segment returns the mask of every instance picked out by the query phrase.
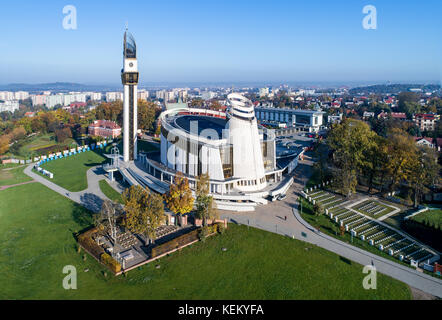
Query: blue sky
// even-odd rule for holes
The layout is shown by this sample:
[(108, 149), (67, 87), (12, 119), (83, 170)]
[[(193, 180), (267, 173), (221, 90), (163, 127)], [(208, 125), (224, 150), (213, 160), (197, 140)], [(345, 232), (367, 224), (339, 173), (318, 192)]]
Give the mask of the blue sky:
[[(66, 81), (93, 84), (119, 84), (122, 61), (122, 39), (126, 22), (137, 41), (141, 78), (143, 83), (170, 82), (214, 82), (365, 81), (440, 81), (442, 70), (442, 1), (438, 0), (366, 0), (341, 0), (333, 1), (317, 0), (301, 1), (295, 0), (177, 1), (105, 1), (83, 0), (48, 1), (17, 0), (0, 2), (0, 28), (3, 32), (0, 44), (0, 84)], [(70, 4), (77, 8), (78, 30), (63, 30), (63, 6)], [(366, 30), (362, 28), (364, 5), (373, 5), (377, 8), (378, 30)]]

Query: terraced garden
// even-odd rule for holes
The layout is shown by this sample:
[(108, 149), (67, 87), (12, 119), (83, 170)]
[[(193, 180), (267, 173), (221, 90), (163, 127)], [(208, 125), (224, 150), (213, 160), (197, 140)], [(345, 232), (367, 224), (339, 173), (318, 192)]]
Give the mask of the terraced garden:
[[(375, 247), (381, 251), (404, 262), (414, 265), (418, 265), (428, 259), (437, 260), (436, 252), (433, 252), (410, 238), (408, 238), (395, 230), (377, 221), (376, 219), (392, 212), (397, 209), (375, 200), (367, 200), (352, 207), (348, 208), (341, 204), (345, 202), (341, 198), (340, 202), (336, 201), (337, 205), (331, 206), (325, 211), (332, 221), (345, 228), (346, 231)], [(330, 199), (336, 199), (340, 197), (327, 191), (321, 190), (312, 190), (304, 195), (312, 204), (318, 203), (322, 204)], [(367, 218), (372, 217), (372, 219)]]
[(386, 215), (391, 213), (397, 209), (393, 207), (380, 202), (379, 201), (367, 200), (353, 207), (352, 209), (356, 210), (364, 214), (374, 218), (378, 219)]

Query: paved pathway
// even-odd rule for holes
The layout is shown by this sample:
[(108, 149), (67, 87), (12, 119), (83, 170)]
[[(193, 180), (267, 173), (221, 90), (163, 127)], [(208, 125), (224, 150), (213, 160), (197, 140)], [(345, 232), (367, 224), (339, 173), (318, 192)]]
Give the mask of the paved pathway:
[(110, 200), (101, 190), (99, 186), (99, 181), (105, 179), (104, 172), (100, 166), (94, 167), (88, 170), (87, 173), (88, 188), (82, 191), (78, 192), (72, 192), (56, 184), (32, 171), (33, 164), (26, 167), (24, 173), (32, 178), (36, 181), (46, 186), (56, 192), (64, 196), (81, 205), (94, 212), (98, 212), (101, 208), (103, 200)]

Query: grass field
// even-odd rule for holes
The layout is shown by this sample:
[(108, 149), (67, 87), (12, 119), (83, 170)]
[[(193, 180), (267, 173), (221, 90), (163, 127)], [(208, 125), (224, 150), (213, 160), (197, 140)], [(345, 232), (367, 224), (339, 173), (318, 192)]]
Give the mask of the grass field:
[(18, 167), (14, 167), (4, 168), (0, 169), (0, 186), (12, 185), (24, 182), (31, 181), (32, 179), (26, 175), (24, 173), (25, 166), (16, 166)]
[[(47, 188), (37, 183), (17, 187), (0, 192), (0, 286), (0, 299), (411, 299), (410, 291), (405, 284), (380, 274), (377, 280), (377, 290), (363, 290), (362, 283), (364, 276), (361, 266), (320, 248), (295, 240), (243, 226), (230, 225), (225, 235), (210, 238), (206, 242), (193, 245), (156, 262), (130, 272), (125, 276), (113, 277), (108, 270), (106, 278), (103, 273), (106, 269), (83, 252), (77, 254), (74, 234), (92, 223), (89, 212)], [(65, 275), (61, 272), (66, 264), (77, 267), (78, 277), (78, 290), (64, 290), (61, 285)], [(225, 253), (221, 248), (228, 248)], [(157, 270), (156, 265), (162, 266)]]
[(52, 147), (63, 148), (67, 148), (71, 145), (76, 144), (73, 139), (66, 139), (63, 143), (59, 143), (55, 140), (55, 136), (52, 134), (39, 134), (41, 135), (36, 135), (32, 137), (27, 138), (23, 141), (21, 141), (17, 147), (13, 148), (12, 147), (14, 155), (21, 157), (28, 157), (32, 154), (35, 155), (44, 154), (49, 153), (45, 150)]
[(430, 226), (436, 229), (441, 229), (442, 225), (442, 211), (441, 209), (437, 209), (435, 210), (429, 210), (425, 212), (423, 212), (417, 215), (412, 218), (414, 221), (421, 223), (425, 225)]
[(72, 192), (76, 192), (81, 191), (87, 188), (87, 182), (86, 171), (93, 167), (101, 164), (105, 161), (105, 157), (100, 154), (93, 151), (88, 151), (65, 158), (54, 160), (40, 166), (45, 169), (54, 174), (53, 179), (50, 179), (44, 176), (44, 177), (58, 185)]
[(150, 152), (155, 151), (159, 151), (159, 147), (160, 148), (158, 144), (154, 144), (148, 141), (142, 140), (138, 140), (137, 146), (139, 151)]
[(106, 180), (100, 180), (99, 183), (100, 188), (103, 193), (110, 199), (115, 202), (117, 202), (123, 204), (122, 195), (113, 189)]

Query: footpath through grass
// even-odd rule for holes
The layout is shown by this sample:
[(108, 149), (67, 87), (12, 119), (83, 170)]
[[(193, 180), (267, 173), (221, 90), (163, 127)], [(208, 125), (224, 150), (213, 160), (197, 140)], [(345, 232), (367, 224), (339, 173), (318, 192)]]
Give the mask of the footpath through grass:
[[(130, 272), (126, 276), (114, 277), (91, 257), (76, 251), (75, 233), (90, 225), (91, 221), (90, 212), (40, 184), (36, 183), (17, 187), (0, 192), (0, 283), (0, 299), (410, 299), (411, 295), (407, 285), (378, 273), (377, 290), (365, 290), (362, 286), (363, 277), (362, 266), (341, 258), (335, 254), (309, 244), (271, 233), (243, 226), (230, 225), (225, 235), (210, 238), (206, 242), (193, 245), (156, 262)], [(62, 271), (65, 265), (74, 265), (78, 273), (78, 290), (65, 290), (62, 286), (64, 275)]]
[(110, 199), (115, 202), (117, 202), (123, 204), (123, 202), (122, 195), (118, 192), (112, 188), (106, 180), (100, 180), (99, 183), (100, 188), (103, 193)]
[(93, 167), (100, 165), (106, 160), (101, 154), (94, 151), (88, 151), (60, 159), (54, 160), (50, 162), (44, 163), (41, 167), (54, 174), (53, 180), (43, 175), (42, 175), (50, 181), (72, 192), (76, 192), (84, 190), (87, 188), (87, 179), (86, 172)]
[(23, 172), (26, 167), (27, 166), (17, 166), (19, 167), (14, 167), (0, 168), (0, 186), (4, 186), (17, 184), (33, 180), (29, 177)]

